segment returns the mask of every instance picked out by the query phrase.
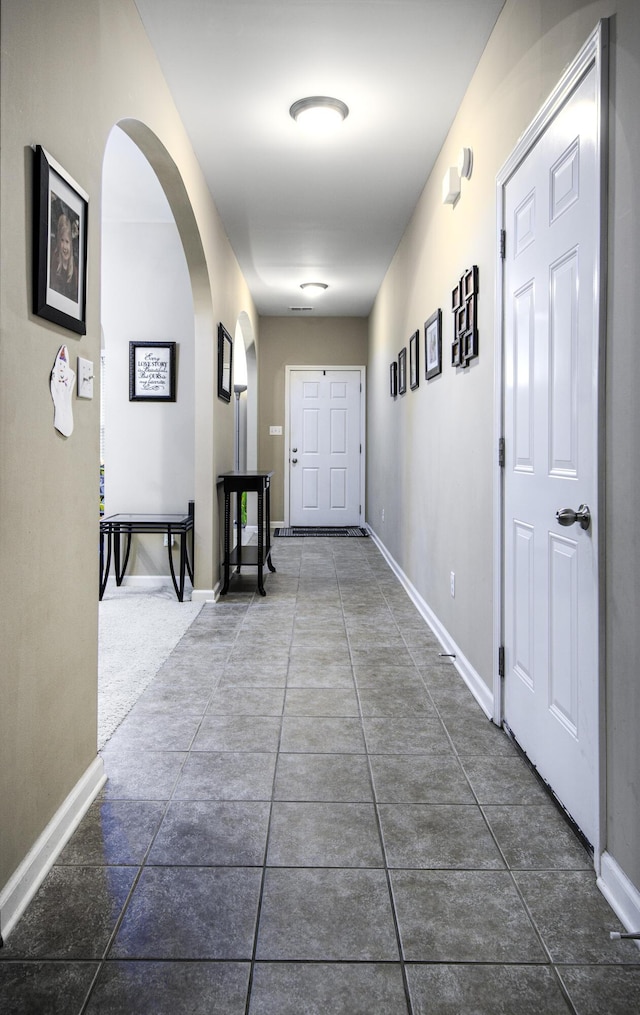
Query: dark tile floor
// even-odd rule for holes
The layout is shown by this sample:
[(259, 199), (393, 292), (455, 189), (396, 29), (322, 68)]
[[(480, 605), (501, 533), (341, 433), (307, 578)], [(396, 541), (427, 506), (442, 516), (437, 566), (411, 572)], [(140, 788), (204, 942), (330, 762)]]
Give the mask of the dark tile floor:
[(622, 929), (597, 889), (590, 859), (504, 734), (486, 719), (370, 539), (280, 539), (272, 553), (278, 570), (267, 578), (267, 598), (254, 595), (252, 574), (236, 579), (227, 598), (206, 606), (103, 752), (108, 782), (0, 953), (0, 1012), (45, 1015), (187, 1015), (530, 1015), (629, 1015), (640, 1012), (640, 952), (633, 943), (609, 941), (610, 929)]

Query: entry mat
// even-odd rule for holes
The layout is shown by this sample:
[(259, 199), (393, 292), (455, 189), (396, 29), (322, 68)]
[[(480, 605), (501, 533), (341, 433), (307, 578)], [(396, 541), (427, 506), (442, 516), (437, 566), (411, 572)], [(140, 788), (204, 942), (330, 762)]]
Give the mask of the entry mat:
[(368, 532), (363, 527), (309, 527), (295, 526), (293, 527), (279, 527), (274, 530), (274, 536), (279, 537), (368, 537)]

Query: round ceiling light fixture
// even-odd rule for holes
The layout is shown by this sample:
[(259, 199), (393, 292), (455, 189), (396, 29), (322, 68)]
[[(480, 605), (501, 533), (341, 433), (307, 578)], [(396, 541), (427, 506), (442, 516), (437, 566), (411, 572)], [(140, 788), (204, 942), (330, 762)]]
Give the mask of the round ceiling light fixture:
[(321, 282), (308, 282), (300, 284), (300, 288), (306, 292), (310, 294), (320, 294), (324, 292), (328, 288), (328, 284)]
[(292, 105), (289, 111), (292, 118), (301, 125), (317, 128), (332, 126), (344, 120), (349, 114), (349, 110), (346, 104), (337, 98), (322, 96), (311, 96), (297, 100)]

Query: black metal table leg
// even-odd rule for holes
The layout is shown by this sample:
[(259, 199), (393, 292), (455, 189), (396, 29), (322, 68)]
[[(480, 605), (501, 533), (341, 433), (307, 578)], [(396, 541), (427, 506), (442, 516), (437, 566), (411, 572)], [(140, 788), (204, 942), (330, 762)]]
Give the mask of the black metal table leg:
[(268, 552), (266, 560), (268, 568), (272, 572), (276, 572), (276, 567), (272, 564), (271, 555), (270, 505), (270, 482), (268, 478), (267, 481), (265, 490), (266, 504), (266, 532)]
[(241, 572), (242, 560), (242, 518), (241, 514), (242, 492), (238, 490), (236, 493), (236, 567), (237, 574)]
[(263, 532), (264, 526), (264, 486), (258, 491), (258, 562), (257, 566), (258, 572), (258, 590), (262, 596), (266, 596), (266, 592), (264, 588), (263, 577), (263, 560), (264, 538)]
[(169, 525), (167, 533), (168, 554), (170, 570), (174, 588), (177, 597), (180, 602), (183, 602), (185, 565), (184, 554), (184, 533), (180, 533), (180, 585), (177, 583), (173, 561), (172, 546), (172, 535), (171, 526)]
[(230, 541), (230, 493), (225, 491), (224, 500), (225, 502), (224, 509), (224, 575), (223, 586), (221, 590), (221, 595), (227, 594), (229, 586)]
[(128, 563), (130, 554), (132, 533), (130, 529), (123, 528), (127, 538), (124, 560), (121, 567), (121, 545), (120, 541), (123, 529), (119, 526), (114, 526), (113, 530), (114, 548), (114, 563), (116, 575), (116, 583), (119, 588), (121, 586)]
[(100, 576), (99, 599), (102, 600), (107, 584), (111, 560), (112, 542), (111, 527), (106, 531), (107, 543), (107, 550), (106, 567), (104, 564), (104, 543), (105, 533), (101, 528), (100, 537)]

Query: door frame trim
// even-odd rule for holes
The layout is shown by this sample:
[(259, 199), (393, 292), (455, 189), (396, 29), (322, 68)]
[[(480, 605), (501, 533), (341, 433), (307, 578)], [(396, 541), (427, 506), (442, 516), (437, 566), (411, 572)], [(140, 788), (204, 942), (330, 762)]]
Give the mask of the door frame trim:
[(315, 370), (336, 371), (359, 371), (361, 388), (360, 411), (360, 441), (361, 445), (360, 464), (360, 502), (359, 525), (363, 526), (366, 515), (366, 507), (365, 503), (366, 489), (366, 367), (362, 365), (304, 365), (285, 365), (285, 422), (284, 445), (284, 526), (290, 526), (290, 473), (289, 469), (290, 459), (290, 395), (291, 373), (295, 371), (311, 371)]
[(505, 189), (509, 180), (519, 168), (551, 121), (592, 67), (596, 69), (596, 186), (600, 201), (600, 214), (597, 226), (594, 306), (596, 310), (597, 376), (594, 380), (596, 411), (594, 415), (597, 501), (594, 513), (597, 520), (594, 535), (598, 590), (598, 709), (596, 759), (597, 799), (596, 840), (593, 844), (595, 869), (599, 875), (602, 855), (606, 847), (606, 754), (605, 671), (605, 514), (604, 437), (607, 259), (608, 105), (609, 21), (602, 18), (516, 145), (496, 177), (496, 202), (497, 218), (495, 320), (494, 402), (494, 595), (493, 638), (494, 658), (493, 697), (493, 721), (502, 726), (504, 718), (504, 682), (498, 671), (499, 648), (504, 644), (504, 590), (505, 568), (504, 469), (498, 464), (498, 442), (504, 435), (504, 356), (505, 352), (504, 267), (500, 239), (505, 228)]

